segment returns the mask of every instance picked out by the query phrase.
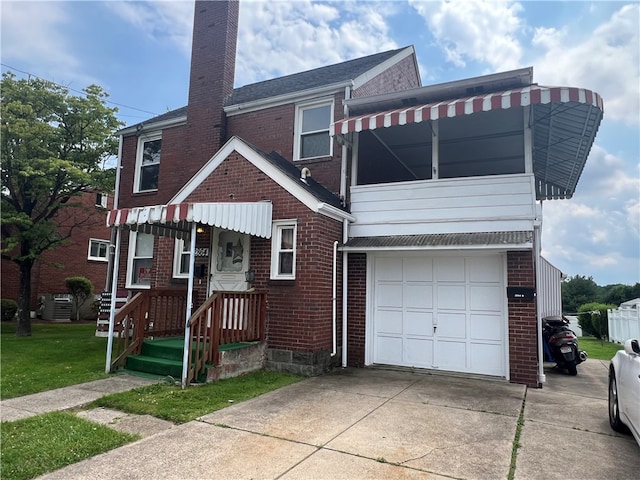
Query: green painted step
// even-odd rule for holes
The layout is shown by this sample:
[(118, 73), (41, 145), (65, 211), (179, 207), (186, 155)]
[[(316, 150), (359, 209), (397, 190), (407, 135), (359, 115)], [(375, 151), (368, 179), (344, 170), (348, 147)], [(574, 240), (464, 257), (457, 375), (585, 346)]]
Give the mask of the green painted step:
[(153, 357), (145, 355), (132, 355), (127, 357), (125, 369), (132, 370), (157, 375), (165, 376), (169, 375), (175, 378), (181, 378), (182, 374), (182, 361), (178, 361), (169, 359)]

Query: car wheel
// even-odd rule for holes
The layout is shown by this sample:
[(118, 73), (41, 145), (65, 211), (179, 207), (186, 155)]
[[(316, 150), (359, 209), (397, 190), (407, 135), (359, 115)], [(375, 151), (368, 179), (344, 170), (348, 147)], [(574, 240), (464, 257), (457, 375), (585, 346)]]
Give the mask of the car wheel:
[(619, 414), (619, 409), (617, 384), (614, 370), (611, 368), (609, 378), (608, 403), (609, 421), (612, 429), (618, 432), (624, 432), (627, 430), (625, 425), (621, 422)]

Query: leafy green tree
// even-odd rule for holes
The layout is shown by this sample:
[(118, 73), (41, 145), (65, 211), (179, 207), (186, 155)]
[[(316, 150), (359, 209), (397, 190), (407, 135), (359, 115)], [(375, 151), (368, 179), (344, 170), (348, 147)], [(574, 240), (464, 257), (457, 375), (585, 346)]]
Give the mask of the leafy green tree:
[(619, 284), (609, 285), (602, 287), (604, 291), (601, 301), (604, 303), (613, 304), (617, 306), (624, 302), (638, 298), (640, 298), (640, 283), (636, 283), (634, 286), (629, 285)]
[[(17, 336), (31, 336), (31, 326), (29, 302), (31, 294), (31, 273), (33, 265), (45, 251), (67, 243), (74, 229), (89, 218), (89, 211), (81, 207), (78, 197), (85, 192), (99, 191), (106, 193), (114, 189), (115, 169), (104, 169), (106, 161), (117, 153), (118, 142), (114, 133), (122, 124), (115, 116), (117, 109), (106, 107), (107, 95), (100, 86), (92, 85), (84, 89), (85, 96), (72, 96), (66, 88), (40, 79), (18, 79), (12, 72), (3, 73), (0, 88), (0, 143), (2, 188), (1, 193), (1, 205), (2, 254), (16, 263), (20, 268)], [(74, 221), (63, 227), (54, 220), (63, 212)]]
[(573, 314), (577, 312), (580, 306), (587, 303), (599, 301), (600, 288), (594, 281), (592, 277), (588, 277), (577, 275), (564, 280), (561, 285), (562, 293), (562, 298), (563, 312), (566, 314)]
[(65, 279), (65, 284), (70, 294), (72, 295), (74, 308), (76, 315), (76, 321), (80, 320), (80, 310), (86, 301), (93, 295), (94, 287), (92, 282), (84, 276), (76, 276), (74, 277), (69, 277)]
[(584, 333), (595, 336), (596, 338), (600, 339), (608, 337), (608, 309), (616, 308), (616, 306), (594, 302), (581, 305), (578, 309), (578, 322)]

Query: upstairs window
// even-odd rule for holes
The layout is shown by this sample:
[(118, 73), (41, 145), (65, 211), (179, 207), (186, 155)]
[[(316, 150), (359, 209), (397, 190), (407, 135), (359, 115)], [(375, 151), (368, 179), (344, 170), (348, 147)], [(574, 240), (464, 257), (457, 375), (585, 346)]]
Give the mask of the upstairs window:
[(104, 240), (91, 238), (89, 241), (88, 260), (99, 261), (108, 261), (108, 252), (110, 244), (109, 240)]
[(329, 134), (329, 127), (333, 120), (333, 100), (325, 100), (325, 101), (299, 105), (296, 110), (296, 132), (294, 144), (295, 153), (294, 158), (298, 160), (321, 157), (331, 156), (333, 143)]
[(295, 279), (296, 261), (296, 240), (297, 226), (295, 221), (285, 221), (281, 222), (273, 222), (272, 242), (271, 279)]
[(139, 192), (154, 191), (158, 189), (158, 181), (161, 156), (161, 146), (162, 142), (160, 133), (157, 134), (141, 136), (138, 141), (136, 167), (135, 192)]

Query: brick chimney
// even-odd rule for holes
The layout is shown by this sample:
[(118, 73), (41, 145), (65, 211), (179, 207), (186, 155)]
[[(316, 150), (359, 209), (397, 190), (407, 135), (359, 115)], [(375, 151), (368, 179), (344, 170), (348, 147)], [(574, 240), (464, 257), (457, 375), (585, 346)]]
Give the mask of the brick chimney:
[(189, 93), (187, 111), (187, 122), (190, 141), (189, 152), (192, 157), (189, 162), (196, 161), (201, 167), (219, 149), (226, 140), (226, 122), (223, 110), (224, 102), (233, 92), (239, 12), (239, 1), (218, 1), (196, 0), (195, 5)]

